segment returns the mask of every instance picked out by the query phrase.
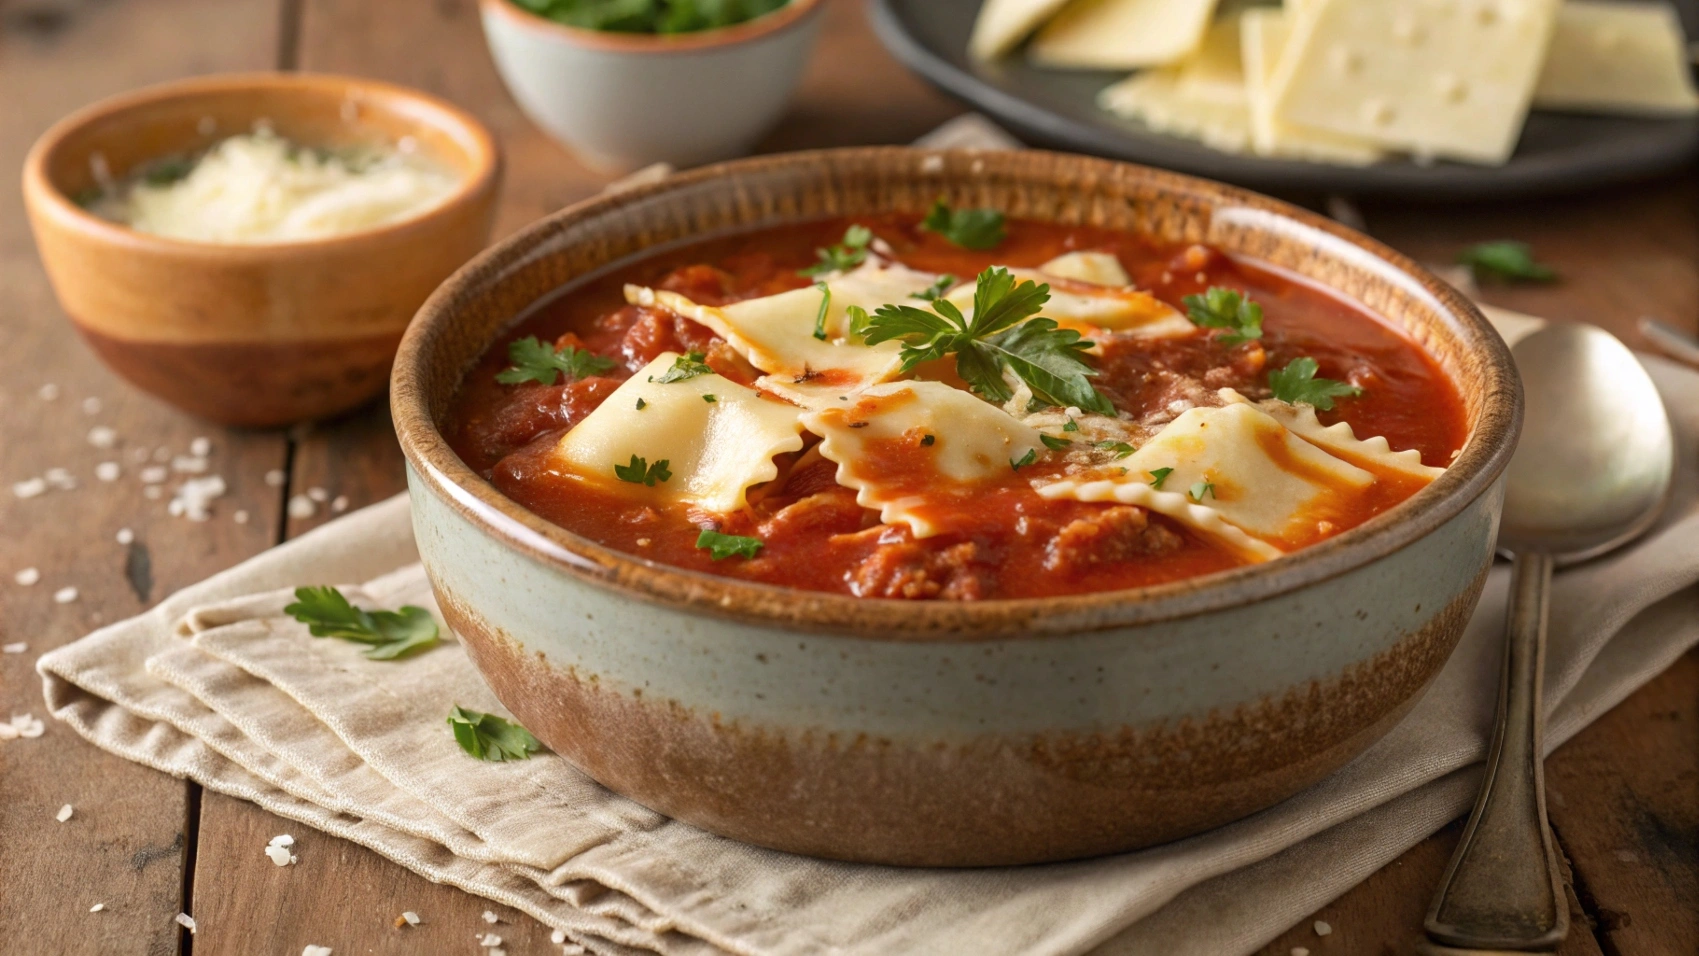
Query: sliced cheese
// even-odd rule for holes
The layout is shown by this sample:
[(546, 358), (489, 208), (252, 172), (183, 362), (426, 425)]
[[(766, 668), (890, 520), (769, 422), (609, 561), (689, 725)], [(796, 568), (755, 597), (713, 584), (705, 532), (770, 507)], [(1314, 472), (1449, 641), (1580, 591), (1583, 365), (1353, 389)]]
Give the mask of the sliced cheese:
[(1596, 0), (1566, 0), (1559, 9), (1548, 53), (1534, 93), (1534, 108), (1595, 113), (1642, 115), (1692, 114), (1699, 111), (1699, 96), (1689, 67), (1681, 25), (1674, 6), (1664, 2), (1600, 2)]
[(1275, 76), (1290, 33), (1291, 15), (1274, 8), (1251, 8), (1242, 13), (1239, 23), (1240, 54), (1250, 117), (1249, 127), (1252, 148), (1260, 155), (1357, 166), (1373, 164), (1383, 158), (1383, 152), (1372, 143), (1357, 137), (1298, 126), (1284, 121), (1275, 113), (1272, 93)]
[[(1150, 294), (1129, 285), (1111, 286), (1065, 278), (1043, 270), (1001, 267), (1008, 270), (1017, 281), (1029, 280), (1050, 286), (1050, 297), (1038, 315), (1056, 319), (1062, 325), (1081, 325), (1113, 331), (1127, 332), (1146, 337), (1166, 337), (1192, 334), (1196, 328), (1173, 307)], [(944, 296), (969, 319), (973, 314), (974, 284), (963, 284)]]
[(1066, 6), (1040, 30), (1027, 49), (1030, 60), (1044, 67), (1083, 69), (1135, 69), (1173, 64), (1194, 50), (1202, 40), (1217, 0), (1076, 0)]
[(1249, 151), (1251, 140), (1249, 107), (1241, 95), (1235, 103), (1195, 97), (1181, 88), (1177, 69), (1144, 70), (1102, 90), (1097, 99), (1099, 107), (1122, 118), (1138, 121), (1156, 133), (1195, 140), (1217, 151), (1241, 154)]
[(872, 386), (841, 405), (803, 413), (804, 427), (823, 438), (817, 450), (838, 465), (837, 482), (856, 491), (861, 506), (879, 510), (885, 524), (907, 524), (916, 537), (926, 537), (942, 531), (927, 503), (971, 493), (974, 487), (1012, 475), (1012, 464), (1032, 452), (1041, 452), (1039, 432), (967, 392), (937, 382), (905, 381)]
[[(1358, 440), (1351, 425), (1342, 421), (1326, 427), (1317, 418), (1315, 407), (1306, 404), (1292, 405), (1275, 399), (1256, 406), (1296, 435), (1330, 454), (1375, 473), (1393, 473), (1430, 481), (1442, 474), (1445, 469), (1424, 465), (1420, 451), (1412, 449), (1394, 451), (1386, 438), (1380, 435)], [(1223, 400), (1231, 404), (1253, 404), (1234, 389), (1222, 389), (1219, 394)]]
[(1047, 276), (1103, 286), (1131, 286), (1132, 280), (1117, 257), (1109, 253), (1093, 251), (1075, 251), (1058, 256), (1038, 266), (1038, 270)]
[(619, 484), (614, 466), (628, 466), (634, 455), (651, 465), (664, 460), (672, 476), (651, 486), (626, 484), (621, 487), (642, 488), (659, 501), (683, 501), (716, 513), (733, 512), (744, 505), (747, 488), (778, 476), (773, 456), (802, 449), (800, 410), (712, 373), (668, 383), (659, 382), (679, 356), (665, 352), (614, 391), (599, 407), (563, 436), (553, 454), (553, 465), (562, 471), (598, 483)]
[(1556, 17), (1557, 0), (1417, 0), (1407, 3), (1313, 0), (1296, 22), (1276, 77), (1272, 98), (1274, 113), (1286, 122), (1358, 137), (1388, 148), (1408, 150), (1418, 157), (1442, 157), (1495, 166), (1508, 160), (1520, 134)]
[(975, 58), (986, 61), (998, 58), (1009, 52), (1066, 4), (1070, 0), (986, 0), (978, 13), (969, 42), (969, 52)]
[[(1109, 480), (1115, 499), (1146, 505), (1244, 552), (1244, 542), (1235, 536), (1223, 536), (1212, 520), (1203, 520), (1190, 506), (1198, 506), (1277, 552), (1289, 551), (1326, 536), (1322, 523), (1337, 521), (1352, 510), (1360, 495), (1375, 483), (1375, 474), (1335, 457), (1293, 434), (1274, 418), (1252, 405), (1235, 403), (1220, 407), (1197, 407), (1184, 412), (1121, 464), (1128, 473)], [(1080, 497), (1080, 489), (1096, 483), (1063, 482), (1038, 489), (1046, 497)], [(1162, 480), (1161, 493), (1183, 496), (1183, 501), (1152, 495), (1150, 484), (1159, 469), (1172, 469)], [(1209, 483), (1210, 489), (1197, 498), (1190, 491), (1201, 483)], [(1254, 548), (1244, 553), (1268, 557), (1268, 549)]]

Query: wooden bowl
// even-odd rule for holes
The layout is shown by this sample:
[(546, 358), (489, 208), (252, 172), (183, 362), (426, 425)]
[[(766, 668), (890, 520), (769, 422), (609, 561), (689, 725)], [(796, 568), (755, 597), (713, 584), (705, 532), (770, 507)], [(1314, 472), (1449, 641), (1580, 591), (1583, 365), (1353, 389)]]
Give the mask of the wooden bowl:
[[(1469, 302), (1405, 257), (1322, 217), (1246, 191), (1147, 168), (1062, 154), (869, 148), (794, 154), (714, 166), (566, 209), (507, 239), (459, 272), (430, 298), (403, 340), (392, 381), (392, 411), (407, 462), (418, 547), (443, 612), (500, 700), (539, 738), (606, 786), (669, 815), (732, 838), (801, 853), (878, 863), (945, 866), (1033, 863), (1121, 851), (1193, 834), (1268, 807), (1329, 774), (1371, 744), (1411, 708), (1447, 659), (1474, 607), (1492, 558), (1505, 470), (1520, 426), (1521, 394), (1508, 349)], [(891, 211), (923, 213), (938, 196), (957, 206), (991, 206), (1016, 217), (1130, 230), (1173, 241), (1202, 242), (1291, 271), (1360, 303), (1410, 334), (1459, 385), (1472, 433), (1449, 470), (1409, 500), (1352, 530), (1278, 560), (1156, 587), (1044, 599), (909, 603), (785, 589), (681, 570), (608, 549), (543, 520), (502, 495), (453, 454), (439, 430), (464, 375), (520, 314), (574, 281), (636, 254), (687, 239), (793, 221)]]
[[(383, 389), (396, 346), (412, 314), (440, 282), (486, 245), (502, 166), (494, 139), (476, 119), (449, 104), (419, 92), (369, 80), (308, 74), (254, 74), (207, 77), (159, 85), (101, 101), (66, 118), (41, 136), (26, 159), (22, 183), (34, 236), (59, 302), (82, 336), (109, 367), (141, 389), (199, 417), (229, 425), (274, 426), (334, 415), (367, 401)], [(214, 244), (153, 236), (96, 217), (71, 199), (96, 185), (94, 164), (103, 161), (114, 178), (157, 158), (194, 153), (229, 135), (250, 132), (259, 119), (295, 143), (334, 147), (414, 140), (421, 151), (462, 177), (458, 189), (443, 203), (417, 216), (384, 226), (317, 240), (249, 245)]]

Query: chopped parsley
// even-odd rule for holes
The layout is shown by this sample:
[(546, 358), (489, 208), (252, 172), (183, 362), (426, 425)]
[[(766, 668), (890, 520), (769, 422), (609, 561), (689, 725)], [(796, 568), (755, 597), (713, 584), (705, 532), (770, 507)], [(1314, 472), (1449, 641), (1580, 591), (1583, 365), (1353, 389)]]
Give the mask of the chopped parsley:
[(1085, 361), (1085, 351), (1093, 344), (1047, 318), (1034, 318), (1049, 298), (1049, 287), (1026, 280), (1017, 284), (1007, 269), (992, 267), (978, 275), (971, 322), (949, 300), (935, 300), (933, 312), (906, 305), (886, 304), (877, 309), (869, 324), (866, 339), (868, 346), (891, 340), (903, 341), (902, 369), (905, 373), (922, 363), (955, 354), (958, 374), (980, 395), (995, 402), (1007, 402), (1013, 394), (1002, 375), (1006, 368), (1028, 385), (1036, 400), (1052, 405), (1077, 407), (1114, 416), (1114, 406), (1089, 383), (1098, 372)]
[(541, 748), (540, 742), (529, 732), (522, 727), (497, 716), (464, 709), (455, 704), (447, 719), (458, 745), (467, 753), (481, 760), (496, 762), (525, 759)]
[(1037, 449), (1029, 448), (1027, 452), (1019, 459), (1011, 459), (1012, 470), (1017, 471), (1022, 467), (1033, 464), (1037, 458)]
[(1147, 473), (1153, 477), (1149, 484), (1154, 489), (1160, 490), (1168, 476), (1172, 473), (1174, 469), (1170, 467), (1165, 467), (1152, 470)]
[(865, 340), (871, 320), (869, 313), (862, 306), (852, 304), (846, 307), (849, 333), (851, 338)]
[(837, 271), (847, 271), (861, 264), (867, 256), (867, 248), (873, 237), (871, 230), (858, 224), (848, 226), (841, 242), (831, 247), (817, 249), (818, 260), (814, 265), (798, 271), (799, 275), (810, 277)]
[(823, 294), (817, 314), (813, 336), (818, 340), (827, 341), (826, 323), (829, 313), (831, 301), (831, 290), (824, 281), (816, 281), (813, 286)]
[(1512, 281), (1550, 282), (1558, 278), (1554, 269), (1535, 260), (1528, 244), (1518, 241), (1501, 240), (1480, 243), (1463, 250), (1456, 259), (1459, 263), (1470, 267), (1477, 279), (1497, 279)]
[(1181, 302), (1186, 306), (1188, 319), (1198, 327), (1226, 329), (1227, 333), (1217, 337), (1217, 341), (1228, 346), (1262, 338), (1263, 308), (1238, 291), (1220, 287), (1212, 287), (1203, 295), (1186, 295)]
[(1333, 409), (1335, 398), (1359, 396), (1362, 392), (1361, 388), (1330, 379), (1316, 377), (1318, 363), (1311, 357), (1301, 357), (1291, 361), (1285, 368), (1268, 372), (1268, 382), (1275, 398), (1290, 404), (1307, 403), (1322, 411)]
[(909, 298), (931, 301), (942, 296), (959, 281), (953, 274), (946, 273), (939, 276), (931, 285), (926, 288), (910, 294)]
[(646, 407), (648, 403), (643, 398), (639, 397), (636, 400), (635, 406), (636, 410), (641, 411)]
[(376, 660), (393, 660), (436, 645), (438, 638), (438, 626), (428, 610), (414, 606), (403, 606), (397, 611), (367, 611), (352, 605), (337, 588), (329, 586), (299, 587), (295, 591), (296, 601), (285, 607), (284, 612), (307, 626), (314, 637), (332, 637), (367, 645), (364, 656)]
[(1062, 430), (1068, 432), (1077, 432), (1080, 430), (1076, 421), (1071, 417), (1069, 417), (1064, 425)]
[(1095, 443), (1095, 448), (1114, 452), (1116, 460), (1124, 459), (1134, 453), (1137, 449), (1133, 446), (1125, 442), (1107, 439)]
[(1196, 501), (1201, 502), (1206, 494), (1214, 498), (1214, 487), (1213, 483), (1205, 481), (1199, 481), (1191, 486), (1188, 493), (1191, 498)]
[(935, 444), (936, 440), (936, 436), (931, 434), (925, 434), (921, 439), (920, 444), (923, 446), (931, 446)]
[(921, 224), (922, 229), (938, 234), (953, 244), (967, 249), (988, 250), (1000, 244), (1006, 236), (1003, 213), (987, 208), (953, 209), (940, 197), (934, 203)]
[(512, 366), (496, 374), (496, 380), (503, 384), (517, 384), (528, 381), (535, 381), (546, 386), (553, 385), (560, 373), (564, 372), (570, 382), (614, 368), (615, 361), (569, 345), (558, 350), (533, 335), (509, 343), (508, 356)]
[(1055, 437), (1045, 433), (1040, 433), (1040, 441), (1048, 448), (1052, 450), (1062, 450), (1068, 448), (1072, 444), (1071, 440), (1063, 438)]
[(672, 475), (669, 469), (670, 459), (657, 460), (652, 466), (645, 459), (633, 454), (628, 465), (614, 464), (614, 470), (617, 478), (623, 481), (654, 487), (658, 482), (666, 482)]
[(696, 548), (708, 550), (712, 560), (717, 561), (736, 555), (749, 559), (755, 558), (765, 544), (760, 538), (724, 534), (711, 529), (703, 529), (699, 535), (696, 544)]
[(702, 394), (702, 398), (705, 403), (717, 403), (717, 395), (710, 393)]
[(701, 375), (713, 373), (713, 369), (704, 363), (704, 353), (692, 351), (675, 358), (674, 364), (659, 378), (650, 375), (649, 381), (661, 384), (668, 384), (687, 380)]

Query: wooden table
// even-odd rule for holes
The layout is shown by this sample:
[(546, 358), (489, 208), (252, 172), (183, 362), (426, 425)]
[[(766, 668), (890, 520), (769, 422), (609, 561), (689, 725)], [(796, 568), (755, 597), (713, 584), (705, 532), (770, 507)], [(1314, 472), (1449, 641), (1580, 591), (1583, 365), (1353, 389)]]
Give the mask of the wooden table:
[[(0, 188), (0, 479), (8, 484), (58, 465), (72, 470), (83, 487), (28, 500), (0, 496), (0, 642), (28, 641), (28, 652), (0, 656), (0, 711), (43, 711), (34, 658), (102, 624), (135, 614), (169, 593), (331, 519), (328, 507), (308, 519), (287, 516), (286, 498), (319, 487), (360, 507), (402, 490), (401, 460), (384, 406), (291, 433), (225, 431), (187, 418), (116, 381), (78, 341), (56, 307), (30, 240), (16, 188)], [(0, 744), (0, 949), (19, 954), (297, 954), (310, 942), (344, 953), (471, 953), (487, 902), (425, 880), (363, 849), (99, 751), (51, 721), (44, 738)], [(278, 68), (358, 73), (425, 88), (471, 109), (498, 131), (510, 161), (497, 235), (593, 193), (605, 183), (528, 125), (504, 91), (486, 55), (472, 0), (0, 0), (0, 168), (11, 183), (32, 140), (60, 115), (108, 94), (186, 74)], [(1571, 954), (1690, 954), (1699, 951), (1699, 654), (1691, 654), (1557, 752), (1548, 765), (1552, 823), (1573, 871)], [(1446, 261), (1465, 243), (1508, 236), (1527, 240), (1564, 275), (1559, 285), (1488, 292), (1493, 302), (1554, 318), (1598, 322), (1640, 346), (1631, 320), (1652, 313), (1691, 330), (1699, 326), (1699, 186), (1691, 176), (1578, 198), (1459, 208), (1364, 205), (1370, 231), (1424, 260)], [(963, 108), (905, 73), (874, 42), (857, 0), (833, 0), (819, 51), (791, 113), (765, 149), (908, 142)], [(1316, 914), (1335, 928), (1321, 939), (1306, 918), (1265, 952), (1409, 953), (1432, 890), (1458, 836), (1454, 823)], [(214, 468), (231, 486), (208, 524), (167, 517), (163, 500), (147, 500), (132, 472), (115, 485), (94, 481), (93, 464), (110, 457), (84, 440), (94, 423), (115, 427), (125, 456), (135, 447), (184, 450), (197, 435), (212, 439)], [(511, 954), (554, 952), (540, 924), (496, 906)], [(285, 831), (300, 840), (299, 865), (280, 870), (261, 855), (268, 838)], [(38, 566), (43, 580), (30, 589), (12, 584), (15, 570)], [(426, 925), (403, 932), (392, 925), (403, 909), (421, 913)], [(187, 910), (200, 924), (192, 940), (172, 919)], [(58, 605), (51, 596), (65, 584), (79, 588), (77, 601)], [(77, 808), (72, 825), (53, 821), (63, 803)], [(127, 548), (113, 538), (127, 526), (137, 539)], [(288, 475), (281, 488), (264, 481), (274, 468)], [(46, 384), (59, 387), (56, 401), (38, 395)]]

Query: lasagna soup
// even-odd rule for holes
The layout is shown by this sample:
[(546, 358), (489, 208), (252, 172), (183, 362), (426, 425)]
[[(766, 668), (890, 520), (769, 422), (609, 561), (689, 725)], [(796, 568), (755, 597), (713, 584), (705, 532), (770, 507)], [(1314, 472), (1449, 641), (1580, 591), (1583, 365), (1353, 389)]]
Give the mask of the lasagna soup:
[(885, 215), (783, 227), (671, 249), (573, 287), (527, 318), (468, 374), (446, 429), (458, 454), (508, 496), (551, 521), (611, 548), (672, 566), (765, 583), (874, 598), (971, 600), (1047, 596), (1145, 586), (1275, 559), (1354, 527), (1417, 493), (1453, 459), (1467, 436), (1463, 407), (1452, 383), (1414, 343), (1358, 306), (1288, 276), (1200, 245), (1174, 246), (1111, 230), (1007, 220), (995, 211), (939, 205), (924, 217)]

